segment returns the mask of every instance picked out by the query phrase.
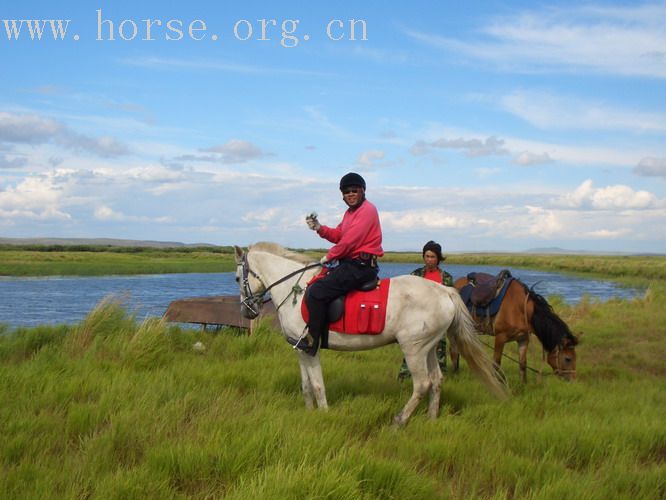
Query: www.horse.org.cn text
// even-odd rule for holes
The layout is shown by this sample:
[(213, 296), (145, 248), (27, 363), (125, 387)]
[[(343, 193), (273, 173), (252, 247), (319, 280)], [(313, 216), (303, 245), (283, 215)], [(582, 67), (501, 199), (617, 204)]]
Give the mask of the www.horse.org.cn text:
[[(317, 26), (309, 26), (308, 30), (299, 19), (278, 19), (274, 18), (240, 19), (218, 25), (222, 29), (215, 30), (212, 23), (208, 23), (202, 19), (187, 20), (174, 18), (170, 19), (151, 18), (141, 19), (117, 19), (104, 15), (100, 8), (96, 12), (96, 31), (94, 40), (98, 42), (147, 42), (161, 40), (172, 42), (184, 40), (222, 42), (275, 42), (286, 48), (293, 48), (312, 39), (340, 42), (362, 42), (368, 40), (368, 29), (366, 19), (339, 19), (333, 18), (324, 20)], [(74, 31), (74, 24), (71, 19), (1, 19), (0, 24), (0, 40), (3, 39), (2, 30), (10, 43), (25, 39), (35, 42), (51, 40), (58, 41), (72, 40), (78, 41), (84, 38)]]

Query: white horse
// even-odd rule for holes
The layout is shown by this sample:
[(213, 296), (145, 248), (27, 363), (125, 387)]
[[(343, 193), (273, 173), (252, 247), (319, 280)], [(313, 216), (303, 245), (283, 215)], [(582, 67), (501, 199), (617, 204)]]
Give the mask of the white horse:
[[(385, 329), (378, 335), (353, 335), (329, 332), (329, 349), (341, 351), (354, 351), (371, 349), (398, 342), (412, 375), (413, 391), (407, 403), (394, 420), (397, 425), (405, 425), (419, 403), (429, 391), (430, 397), (428, 411), (430, 418), (436, 418), (439, 413), (442, 375), (436, 356), (436, 345), (445, 331), (450, 343), (455, 345), (471, 368), (481, 379), (492, 393), (501, 398), (507, 397), (507, 389), (504, 379), (478, 340), (474, 323), (456, 290), (416, 276), (401, 276), (392, 278), (388, 298)], [(317, 271), (313, 262), (305, 256), (288, 250), (274, 243), (263, 242), (250, 246), (247, 254), (235, 246), (237, 269), (236, 278), (239, 283), (242, 315), (250, 319), (257, 317), (265, 293), (269, 289), (277, 311), (282, 331), (285, 337), (300, 338), (306, 327), (301, 315), (302, 288)], [(315, 400), (318, 408), (328, 408), (319, 355), (319, 351), (314, 357), (299, 351), (299, 357), (303, 394), (307, 408), (314, 408)]]

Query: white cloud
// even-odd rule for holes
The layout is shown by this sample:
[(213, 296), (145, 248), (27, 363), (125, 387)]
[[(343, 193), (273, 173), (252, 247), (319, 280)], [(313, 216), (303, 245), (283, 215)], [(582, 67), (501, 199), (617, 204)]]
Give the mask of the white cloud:
[(200, 150), (204, 152), (214, 153), (219, 155), (219, 160), (223, 163), (243, 163), (266, 156), (268, 155), (258, 147), (249, 141), (238, 139), (232, 139), (223, 144)]
[(465, 227), (466, 223), (463, 219), (445, 211), (430, 208), (419, 210), (391, 211), (383, 211), (380, 213), (382, 228), (395, 231), (412, 231), (416, 228), (436, 230)]
[(653, 208), (657, 206), (658, 202), (657, 197), (653, 194), (644, 190), (636, 191), (630, 187), (625, 185), (619, 185), (609, 186), (602, 188), (594, 188), (592, 180), (588, 179), (582, 183), (571, 193), (565, 195), (555, 200), (555, 204), (563, 207), (578, 208), (586, 207), (594, 209), (607, 210), (618, 210), (631, 209), (636, 210)]
[(551, 163), (554, 161), (548, 153), (543, 153), (539, 154), (526, 151), (523, 151), (513, 159), (513, 163), (518, 165), (525, 166), (541, 165), (544, 164)]
[(0, 217), (11, 219), (21, 218), (47, 220), (66, 220), (72, 218), (69, 214), (63, 211), (61, 207), (64, 195), (62, 187), (58, 185), (53, 176), (44, 176), (42, 177), (27, 177), (15, 186), (8, 186), (4, 191), (0, 191)]
[(628, 235), (631, 231), (627, 229), (617, 229), (615, 230), (601, 229), (599, 230), (592, 231), (588, 233), (589, 237), (600, 239), (616, 239)]
[(380, 150), (369, 150), (359, 154), (357, 161), (358, 164), (364, 166), (371, 166), (380, 160), (384, 159), (385, 155), (385, 152)]
[(527, 11), (504, 17), (498, 17), (483, 27), (473, 40), (462, 40), (414, 31), (407, 31), (408, 35), (419, 41), (455, 54), (478, 59), (504, 69), (527, 72), (559, 71), (586, 72), (666, 78), (666, 67), (663, 63), (666, 52), (666, 34), (663, 29), (666, 19), (666, 4), (645, 4), (622, 7), (581, 7), (568, 6), (562, 9), (548, 7), (538, 11)]
[(625, 130), (633, 132), (649, 131), (654, 132), (666, 132), (666, 115), (620, 108), (601, 102), (588, 101), (555, 95), (545, 92), (519, 90), (504, 96), (500, 99), (500, 104), (503, 109), (517, 116), (535, 126), (544, 129), (554, 129)]
[(94, 218), (101, 221), (112, 221), (135, 222), (142, 222), (163, 223), (174, 222), (173, 217), (151, 217), (145, 216), (127, 215), (121, 212), (113, 210), (113, 209), (105, 205), (100, 205), (94, 209)]

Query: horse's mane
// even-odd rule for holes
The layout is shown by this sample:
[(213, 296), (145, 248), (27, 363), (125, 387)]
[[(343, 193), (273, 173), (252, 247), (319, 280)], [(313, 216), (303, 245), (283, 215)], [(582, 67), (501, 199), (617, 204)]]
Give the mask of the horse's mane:
[(249, 246), (249, 250), (262, 251), (286, 258), (304, 264), (310, 264), (316, 260), (304, 254), (287, 249), (276, 243), (270, 242), (259, 242)]
[(523, 283), (519, 281), (534, 304), (534, 311), (531, 321), (536, 335), (539, 339), (546, 350), (550, 352), (560, 344), (563, 338), (568, 338), (570, 345), (574, 346), (578, 343), (578, 339), (573, 335), (568, 326), (554, 311), (552, 307), (543, 296), (537, 293)]

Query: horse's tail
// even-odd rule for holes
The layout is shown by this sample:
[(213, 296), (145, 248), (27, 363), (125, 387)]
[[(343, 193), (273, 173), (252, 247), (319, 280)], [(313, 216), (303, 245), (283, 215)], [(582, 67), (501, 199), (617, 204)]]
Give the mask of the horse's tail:
[(447, 332), (447, 337), (453, 349), (457, 350), (463, 357), (471, 369), (495, 396), (501, 399), (508, 397), (508, 387), (506, 379), (501, 370), (486, 353), (481, 342), (473, 320), (460, 296), (456, 291), (449, 294), (454, 304), (454, 319)]
[(529, 298), (533, 303), (534, 308), (531, 320), (531, 324), (537, 337), (540, 341), (547, 352), (550, 352), (558, 346), (565, 337), (569, 340), (569, 344), (574, 346), (578, 343), (578, 339), (572, 334), (567, 324), (553, 311), (552, 307), (543, 296), (535, 292), (533, 288), (529, 289), (523, 285)]

